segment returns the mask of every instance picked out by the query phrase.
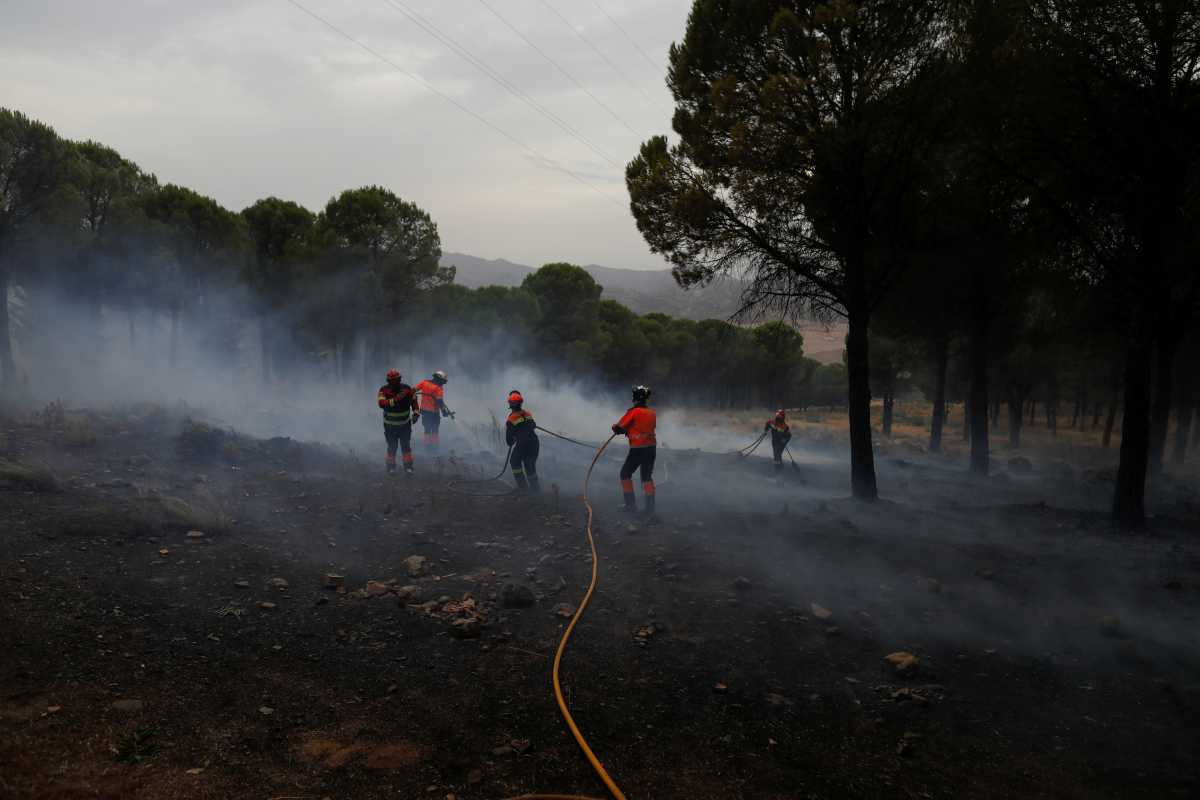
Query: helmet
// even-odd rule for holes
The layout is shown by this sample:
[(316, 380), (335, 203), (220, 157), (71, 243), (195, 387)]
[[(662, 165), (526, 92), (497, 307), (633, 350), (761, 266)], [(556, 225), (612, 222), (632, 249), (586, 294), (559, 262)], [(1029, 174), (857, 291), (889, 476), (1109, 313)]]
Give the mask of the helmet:
[(386, 377), (389, 382), (394, 381), (398, 381), (401, 377), (401, 373), (395, 369), (391, 369), (387, 372)]
[(446, 373), (443, 371), (440, 370), (433, 372), (432, 377), (435, 382), (441, 383), (445, 383), (448, 381)]
[(520, 392), (514, 389), (509, 394), (507, 399), (510, 407), (511, 407), (523, 404), (523, 397)]
[(643, 402), (649, 399), (652, 390), (648, 387), (643, 385), (639, 385), (632, 388), (632, 397), (635, 402)]
[(786, 418), (786, 414), (784, 409), (778, 409), (775, 415), (775, 419), (778, 421), (784, 421)]

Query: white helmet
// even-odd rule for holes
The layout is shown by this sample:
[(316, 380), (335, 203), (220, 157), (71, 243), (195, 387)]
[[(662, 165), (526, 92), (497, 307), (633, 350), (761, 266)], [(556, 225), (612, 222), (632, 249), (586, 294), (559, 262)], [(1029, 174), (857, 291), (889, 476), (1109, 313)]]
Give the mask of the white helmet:
[(441, 370), (439, 370), (432, 373), (433, 379), (442, 383), (446, 383), (448, 380), (446, 373)]

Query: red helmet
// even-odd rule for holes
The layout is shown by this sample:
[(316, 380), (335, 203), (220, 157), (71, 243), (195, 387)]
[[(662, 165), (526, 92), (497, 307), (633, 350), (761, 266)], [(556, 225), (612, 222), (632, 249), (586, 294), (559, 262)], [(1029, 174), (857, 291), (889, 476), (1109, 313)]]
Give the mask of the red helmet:
[(510, 406), (514, 406), (523, 404), (523, 397), (519, 391), (513, 389), (508, 396), (508, 403)]
[(398, 381), (401, 377), (401, 373), (395, 369), (391, 369), (387, 372), (386, 377), (389, 382), (394, 381)]
[(785, 409), (778, 409), (775, 415), (775, 419), (778, 421), (784, 421), (786, 418)]

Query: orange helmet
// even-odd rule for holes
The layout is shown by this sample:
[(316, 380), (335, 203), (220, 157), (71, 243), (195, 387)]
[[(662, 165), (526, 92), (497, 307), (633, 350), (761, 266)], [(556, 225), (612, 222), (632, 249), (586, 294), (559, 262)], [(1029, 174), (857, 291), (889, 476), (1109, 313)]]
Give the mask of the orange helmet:
[(780, 422), (785, 421), (786, 417), (785, 410), (783, 409), (778, 409), (775, 415), (775, 419)]
[(508, 396), (508, 403), (510, 407), (523, 404), (523, 397), (520, 392), (516, 390), (512, 390)]
[(395, 369), (391, 369), (387, 372), (386, 377), (389, 382), (394, 381), (398, 381), (401, 377), (401, 373)]

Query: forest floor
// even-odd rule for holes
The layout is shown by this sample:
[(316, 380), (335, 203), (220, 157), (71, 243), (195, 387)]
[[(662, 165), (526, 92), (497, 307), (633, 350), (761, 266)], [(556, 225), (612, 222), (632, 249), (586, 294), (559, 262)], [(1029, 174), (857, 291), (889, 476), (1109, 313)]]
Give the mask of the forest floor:
[[(381, 454), (205, 431), (155, 407), (65, 417), (0, 419), (0, 798), (495, 799), (533, 792), (605, 795), (560, 718), (549, 686), (553, 650), (591, 572), (578, 489), (590, 453), (544, 438), (542, 468), (549, 491), (543, 499), (463, 496), (446, 485), (455, 474), (497, 468), (496, 454), (418, 455), (416, 479), (384, 477)], [(601, 459), (593, 484), (601, 583), (562, 663), (566, 695), (582, 730), (628, 797), (769, 800), (811, 798), (1200, 798), (1200, 492), (1193, 472), (1155, 481), (1150, 532), (1135, 537), (1111, 531), (1104, 513), (1113, 473), (1101, 456), (1083, 467), (1029, 450), (1026, 463), (999, 458), (992, 478), (968, 478), (960, 456), (927, 456), (915, 441), (881, 441), (877, 455), (883, 501), (865, 506), (846, 500), (846, 464), (826, 439), (802, 428), (794, 447), (800, 465), (776, 475), (767, 459), (663, 450), (657, 518), (619, 515), (614, 458)], [(324, 587), (330, 574), (344, 576), (344, 593)]]

